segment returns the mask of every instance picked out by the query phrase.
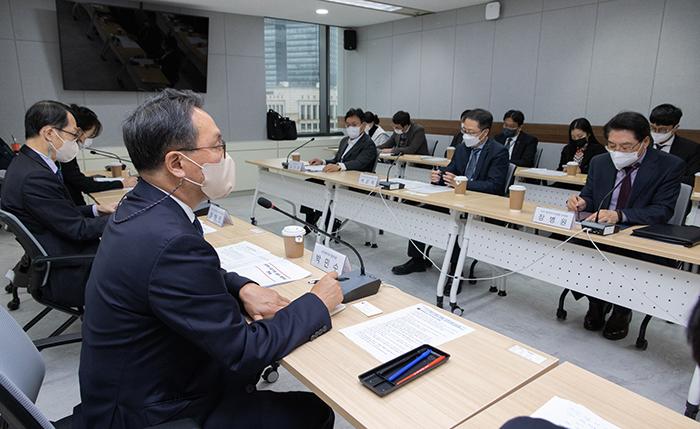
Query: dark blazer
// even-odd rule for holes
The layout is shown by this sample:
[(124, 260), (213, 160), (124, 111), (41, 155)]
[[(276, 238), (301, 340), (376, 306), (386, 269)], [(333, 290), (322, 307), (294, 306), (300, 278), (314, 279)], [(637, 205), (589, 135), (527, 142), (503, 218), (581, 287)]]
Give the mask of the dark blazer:
[(122, 182), (118, 181), (97, 182), (94, 178), (86, 176), (80, 171), (77, 159), (65, 163), (58, 163), (61, 169), (64, 179), (64, 183), (68, 190), (72, 199), (76, 205), (85, 205), (86, 203), (83, 197), (83, 193), (87, 194), (91, 193), (123, 188)]
[(376, 146), (370, 137), (365, 132), (344, 157), (343, 155), (350, 139), (346, 136), (340, 141), (339, 148), (334, 158), (326, 160), (326, 164), (336, 164), (341, 162), (345, 164), (347, 170), (354, 170), (366, 172), (374, 172), (378, 154)]
[(400, 135), (394, 132), (388, 141), (377, 148), (381, 149), (393, 148), (395, 153), (410, 154), (429, 155), (428, 146), (424, 128), (423, 126), (412, 121), (409, 129), (407, 133)]
[[(192, 418), (201, 424), (227, 393), (229, 400), (254, 389), (260, 373), (266, 366), (282, 358), (298, 346), (317, 337), (332, 326), (326, 305), (314, 294), (306, 293), (277, 313), (274, 318), (248, 324), (238, 295), (240, 288), (251, 280), (223, 271), (216, 252), (173, 199), (167, 198), (150, 209), (146, 208), (165, 194), (142, 179), (120, 206), (107, 225), (86, 289), (86, 311), (82, 328), (83, 338), (79, 373), (84, 427), (125, 429), (140, 428), (182, 418)], [(240, 427), (256, 427), (252, 421)], [(229, 407), (237, 407), (234, 400)], [(256, 412), (248, 412), (252, 419)]]
[[(15, 215), (32, 233), (50, 256), (58, 256), (84, 254), (94, 254), (107, 221), (107, 216), (93, 218), (92, 206), (78, 206), (73, 202), (67, 189), (42, 158), (25, 144), (9, 166), (2, 189), (1, 205), (3, 209)], [(83, 292), (90, 266), (87, 262), (78, 266), (52, 267), (48, 283), (41, 292), (45, 297), (56, 302), (73, 306), (82, 305), (84, 299)]]
[[(505, 183), (509, 165), (508, 152), (504, 146), (494, 140), (489, 138), (485, 143), (478, 160), (474, 179), (468, 182), (467, 189), (471, 191), (482, 192), (497, 195), (503, 195), (505, 190)], [(471, 153), (472, 149), (463, 144), (458, 146), (452, 159), (449, 165), (441, 170), (450, 172), (456, 175), (464, 175)], [(440, 184), (444, 184), (442, 178)]]
[[(520, 167), (534, 167), (538, 143), (538, 139), (534, 136), (521, 131), (516, 138), (510, 159), (510, 162)], [(501, 133), (493, 138), (498, 142), (505, 145), (506, 137)]]
[(688, 139), (676, 135), (671, 146), (670, 154), (675, 155), (682, 159), (686, 165), (682, 178), (682, 182), (694, 187), (694, 174), (700, 171), (700, 144)]
[[(583, 174), (588, 174), (589, 166), (591, 160), (594, 156), (606, 153), (606, 148), (600, 143), (590, 142), (584, 152), (584, 155), (579, 166)], [(577, 148), (575, 144), (569, 141), (564, 147), (561, 152), (560, 160), (557, 169), (562, 170), (562, 165), (567, 163), (573, 161)]]
[[(675, 206), (680, 190), (681, 177), (684, 167), (682, 160), (675, 156), (656, 150), (648, 149), (637, 172), (627, 206), (622, 212), (626, 219), (626, 223), (632, 225), (642, 225), (665, 224), (673, 215)], [(586, 183), (579, 196), (586, 201), (586, 211), (595, 212), (602, 203), (602, 208), (608, 209), (612, 193), (608, 194), (615, 185), (617, 171), (608, 153), (594, 157), (591, 161)]]

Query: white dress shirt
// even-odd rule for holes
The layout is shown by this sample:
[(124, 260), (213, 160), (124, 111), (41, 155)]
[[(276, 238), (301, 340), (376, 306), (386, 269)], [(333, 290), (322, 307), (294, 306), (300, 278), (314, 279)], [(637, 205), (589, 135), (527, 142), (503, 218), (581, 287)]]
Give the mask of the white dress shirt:
[(659, 146), (658, 150), (660, 150), (666, 153), (670, 153), (671, 147), (675, 138), (675, 135), (673, 135), (670, 139), (661, 145)]
[[(341, 156), (340, 159), (344, 159), (343, 158), (354, 146), (364, 134), (364, 132), (357, 137), (357, 138), (352, 140), (348, 138), (348, 144), (345, 150)], [(338, 164), (341, 169), (341, 171), (346, 171), (347, 169), (344, 163), (343, 162), (339, 162)]]
[(176, 197), (170, 193), (152, 184), (151, 185), (162, 192), (167, 195), (172, 199), (180, 206), (187, 216), (191, 223), (193, 223), (196, 217), (192, 208)]

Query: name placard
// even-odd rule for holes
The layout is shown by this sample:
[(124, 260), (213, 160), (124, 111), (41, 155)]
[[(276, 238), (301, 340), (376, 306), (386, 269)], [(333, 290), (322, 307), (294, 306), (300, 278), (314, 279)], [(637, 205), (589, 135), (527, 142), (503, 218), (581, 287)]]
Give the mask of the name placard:
[(533, 222), (558, 228), (567, 229), (567, 230), (572, 228), (574, 221), (574, 212), (563, 211), (549, 208), (537, 207), (533, 216)]
[(358, 183), (362, 185), (373, 187), (376, 187), (379, 181), (379, 176), (363, 173), (361, 173), (358, 179)]
[(302, 161), (296, 161), (290, 160), (288, 163), (288, 170), (299, 171), (304, 171), (304, 162)]
[(207, 220), (218, 226), (222, 227), (227, 224), (233, 224), (231, 218), (226, 209), (212, 203), (207, 214)]
[(328, 247), (320, 243), (316, 243), (311, 259), (311, 265), (325, 272), (329, 272), (333, 271), (337, 272), (339, 276), (351, 270), (350, 263), (347, 256)]

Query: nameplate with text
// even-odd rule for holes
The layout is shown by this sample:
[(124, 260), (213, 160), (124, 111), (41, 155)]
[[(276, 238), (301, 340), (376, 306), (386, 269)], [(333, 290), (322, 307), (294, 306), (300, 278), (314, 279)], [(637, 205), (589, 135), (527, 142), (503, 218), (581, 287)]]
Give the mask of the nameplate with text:
[(371, 187), (376, 187), (379, 181), (379, 176), (363, 173), (359, 176), (358, 182), (359, 184)]
[(533, 217), (533, 222), (558, 228), (567, 229), (567, 230), (572, 228), (574, 221), (574, 212), (563, 211), (549, 208), (537, 207)]
[(230, 216), (227, 211), (223, 208), (214, 204), (211, 204), (208, 211), (207, 216), (207, 220), (216, 225), (222, 227), (227, 224), (233, 224)]
[(325, 272), (329, 272), (333, 271), (337, 272), (339, 276), (351, 270), (350, 263), (347, 256), (328, 247), (320, 243), (316, 243), (311, 259), (311, 265)]
[(297, 171), (304, 171), (304, 162), (302, 161), (294, 161), (290, 160), (288, 163), (288, 170)]

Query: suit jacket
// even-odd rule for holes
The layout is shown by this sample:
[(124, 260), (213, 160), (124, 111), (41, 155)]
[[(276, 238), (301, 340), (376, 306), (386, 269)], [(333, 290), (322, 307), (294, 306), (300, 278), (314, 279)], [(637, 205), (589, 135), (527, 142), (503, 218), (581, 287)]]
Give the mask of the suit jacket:
[(85, 205), (86, 203), (83, 197), (83, 193), (87, 194), (91, 193), (123, 188), (123, 184), (118, 181), (97, 182), (94, 178), (86, 176), (80, 171), (77, 159), (65, 163), (58, 163), (63, 175), (64, 183), (70, 194), (72, 200), (78, 205)]
[(338, 150), (333, 158), (326, 160), (326, 164), (336, 164), (341, 162), (345, 164), (347, 170), (354, 170), (366, 172), (374, 172), (376, 162), (378, 155), (376, 146), (370, 137), (364, 132), (352, 148), (343, 156), (350, 138), (346, 136), (341, 139)]
[(514, 418), (506, 422), (500, 429), (565, 429), (565, 428), (554, 424), (544, 419), (523, 416)]
[(671, 146), (670, 154), (675, 155), (682, 159), (686, 165), (682, 178), (682, 182), (694, 187), (694, 174), (700, 171), (700, 144), (688, 139), (676, 135)]
[[(535, 160), (538, 143), (538, 139), (534, 136), (521, 131), (518, 135), (514, 143), (511, 157), (509, 162), (521, 167), (535, 167)], [(506, 137), (501, 133), (493, 138), (498, 142), (505, 145)]]
[[(579, 166), (583, 174), (588, 174), (590, 161), (594, 156), (606, 153), (606, 149), (602, 144), (596, 143), (589, 143), (584, 153), (584, 155)], [(576, 145), (569, 141), (562, 150), (559, 164), (557, 167), (558, 170), (563, 170), (562, 166), (573, 160), (577, 149)]]
[[(678, 157), (656, 150), (648, 149), (637, 172), (626, 208), (622, 209), (627, 225), (642, 225), (665, 224), (673, 215), (675, 206), (680, 190), (681, 176), (684, 169), (683, 161)], [(586, 211), (595, 212), (599, 206), (605, 209), (609, 207), (612, 194), (610, 190), (615, 186), (617, 171), (612, 161), (609, 153), (594, 157), (591, 161), (586, 183), (579, 196), (586, 201)]]
[[(509, 165), (508, 152), (504, 146), (494, 140), (489, 138), (484, 144), (483, 148), (478, 160), (475, 172), (474, 178), (468, 182), (467, 189), (471, 191), (482, 192), (497, 195), (503, 195), (505, 191), (505, 184)], [(463, 144), (458, 146), (449, 165), (441, 170), (450, 172), (456, 175), (464, 175), (471, 153), (472, 149)], [(444, 184), (442, 178), (440, 184)]]
[[(260, 373), (266, 366), (280, 359), (297, 347), (330, 329), (331, 321), (326, 307), (316, 295), (308, 293), (295, 300), (271, 319), (247, 324), (238, 291), (251, 280), (223, 270), (216, 252), (173, 199), (168, 197), (150, 209), (146, 208), (163, 197), (164, 193), (142, 179), (120, 206), (106, 227), (87, 286), (82, 348), (79, 373), (82, 404), (82, 421), (87, 428), (140, 428), (182, 418), (192, 418), (201, 424), (226, 393), (229, 399), (253, 390)], [(255, 421), (242, 427), (256, 427)]]
[[(76, 206), (67, 189), (57, 176), (37, 153), (25, 145), (8, 168), (3, 186), (1, 202), (2, 209), (14, 214), (32, 233), (50, 256), (62, 256), (82, 254), (94, 254), (108, 217), (93, 217), (92, 206)], [(72, 306), (83, 305), (83, 290), (90, 268), (89, 262), (84, 262), (78, 266), (52, 267), (48, 282), (42, 291), (46, 299)]]
[(405, 135), (400, 135), (394, 132), (387, 142), (377, 147), (381, 149), (393, 148), (395, 153), (410, 154), (429, 155), (428, 146), (423, 126), (412, 121), (409, 129), (404, 138), (400, 138)]

